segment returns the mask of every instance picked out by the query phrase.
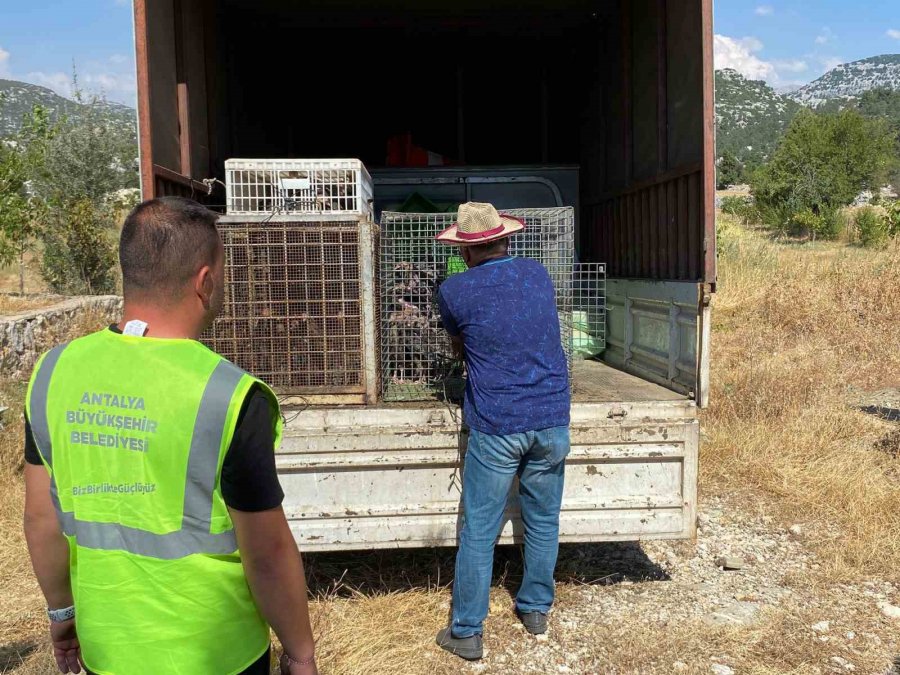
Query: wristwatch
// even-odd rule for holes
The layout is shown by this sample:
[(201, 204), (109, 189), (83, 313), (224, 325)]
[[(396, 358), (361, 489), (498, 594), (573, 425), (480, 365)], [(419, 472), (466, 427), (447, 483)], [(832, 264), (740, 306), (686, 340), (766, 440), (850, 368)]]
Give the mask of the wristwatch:
[(56, 623), (60, 623), (68, 621), (75, 617), (75, 608), (74, 605), (66, 608), (58, 609), (47, 609), (48, 616), (51, 622)]

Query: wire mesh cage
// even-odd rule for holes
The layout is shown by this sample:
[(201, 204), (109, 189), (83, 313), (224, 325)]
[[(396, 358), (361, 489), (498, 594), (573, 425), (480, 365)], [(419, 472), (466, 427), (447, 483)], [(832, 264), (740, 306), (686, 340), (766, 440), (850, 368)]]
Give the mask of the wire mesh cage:
[(209, 347), (267, 383), (282, 394), (345, 394), (366, 392), (365, 306), (364, 297), (365, 271), (360, 261), (371, 242), (365, 240), (371, 229), (361, 228), (359, 220), (313, 221), (282, 217), (268, 218), (222, 218), (218, 226), (225, 245), (226, 296), (223, 312), (201, 338)]
[[(463, 366), (453, 357), (449, 339), (442, 327), (436, 301), (436, 293), (441, 283), (451, 275), (466, 270), (465, 264), (455, 248), (437, 242), (434, 236), (454, 222), (456, 214), (421, 214), (385, 212), (381, 216), (380, 269), (381, 319), (381, 378), (383, 399), (387, 401), (414, 401), (434, 399), (459, 399), (464, 381)], [(572, 207), (509, 210), (505, 213), (525, 220), (526, 230), (510, 238), (510, 255), (538, 259), (546, 268), (555, 286), (562, 341), (571, 371), (573, 318), (574, 214)]]
[(231, 215), (244, 215), (277, 213), (306, 214), (325, 213), (372, 217), (373, 187), (370, 175), (360, 160), (352, 159), (230, 159), (225, 161), (226, 175), (226, 210)]
[(590, 358), (598, 356), (605, 349), (606, 327), (606, 265), (602, 263), (576, 263), (573, 267), (572, 358)]

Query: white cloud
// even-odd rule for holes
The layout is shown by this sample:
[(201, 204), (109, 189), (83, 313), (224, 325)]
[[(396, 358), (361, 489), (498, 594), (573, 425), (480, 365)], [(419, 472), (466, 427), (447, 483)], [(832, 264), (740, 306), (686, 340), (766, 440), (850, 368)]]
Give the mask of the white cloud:
[[(102, 94), (112, 100), (134, 105), (136, 88), (134, 75), (130, 73), (119, 73), (106, 71), (84, 70), (78, 69), (78, 84), (80, 89), (89, 94)], [(59, 71), (53, 72), (34, 71), (28, 73), (21, 79), (47, 87), (63, 96), (70, 97), (74, 94), (72, 74)]]
[(886, 35), (891, 38), (893, 39), (900, 40), (900, 30), (896, 29), (890, 29), (886, 31)]
[(770, 5), (758, 5), (755, 10), (755, 14), (759, 16), (771, 16), (774, 12), (774, 8)]
[(760, 52), (764, 49), (763, 43), (755, 37), (734, 38), (722, 35), (714, 35), (714, 51), (715, 65), (716, 69), (729, 68), (733, 69), (749, 79), (763, 80), (775, 88), (797, 84), (798, 76), (811, 70), (810, 57), (776, 60), (768, 60), (761, 58)]
[(25, 80), (51, 89), (61, 95), (69, 98), (72, 94), (72, 75), (61, 72), (48, 73), (41, 71), (33, 71), (28, 73), (24, 77)]
[(778, 73), (784, 72), (791, 73), (801, 73), (806, 71), (810, 68), (807, 62), (799, 59), (793, 60), (780, 60), (774, 62), (774, 67)]
[(819, 62), (824, 71), (829, 71), (846, 62), (844, 58), (837, 56), (823, 56), (819, 58)]
[(725, 68), (733, 69), (750, 79), (759, 80), (767, 80), (775, 76), (775, 66), (770, 62), (764, 61), (754, 54), (762, 50), (763, 45), (757, 38), (749, 37), (737, 39), (721, 35), (714, 35), (714, 51), (715, 67), (720, 69)]
[(110, 62), (117, 65), (120, 65), (128, 62), (129, 60), (128, 56), (121, 54), (113, 54), (109, 59)]
[(815, 44), (819, 45), (823, 45), (828, 44), (833, 41), (835, 37), (833, 31), (828, 27), (824, 27), (820, 33), (815, 39)]
[(10, 53), (6, 50), (0, 47), (0, 77), (5, 78), (10, 77), (9, 64)]

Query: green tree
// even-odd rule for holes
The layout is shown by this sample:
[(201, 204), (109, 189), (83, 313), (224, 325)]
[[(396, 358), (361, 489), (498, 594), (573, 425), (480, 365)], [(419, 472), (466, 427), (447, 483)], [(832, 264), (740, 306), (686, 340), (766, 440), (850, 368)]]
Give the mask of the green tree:
[(808, 210), (816, 216), (832, 217), (840, 207), (848, 205), (864, 190), (876, 190), (881, 187), (896, 164), (896, 138), (885, 119), (867, 119), (856, 110), (846, 110), (834, 115), (821, 115), (805, 110), (795, 118), (770, 161), (755, 172), (751, 179), (751, 187), (758, 207), (768, 225), (783, 228), (790, 227), (795, 215)]
[(86, 197), (82, 197), (58, 204), (50, 210), (48, 226), (42, 236), (44, 248), (41, 271), (43, 277), (55, 292), (68, 295), (112, 293), (115, 289), (116, 283), (114, 272), (116, 255), (112, 240), (113, 222), (111, 209)]
[(112, 292), (115, 288), (114, 266), (116, 262), (113, 219), (120, 200), (116, 194), (120, 189), (137, 186), (136, 149), (133, 140), (111, 121), (104, 113), (103, 99), (95, 97), (88, 101), (79, 93), (75, 93), (76, 100), (81, 106), (79, 115), (61, 120), (55, 132), (45, 145), (42, 161), (33, 172), (33, 185), (36, 194), (46, 206), (40, 233), (43, 249), (41, 274), (54, 292), (71, 294)]
[(25, 118), (18, 134), (11, 139), (0, 144), (0, 264), (7, 265), (17, 261), (19, 276), (19, 293), (24, 296), (25, 258), (27, 253), (33, 249), (39, 230), (40, 221), (45, 209), (43, 203), (30, 192), (31, 180), (42, 170), (47, 143), (53, 138), (54, 130), (48, 110), (36, 105)]
[(885, 118), (895, 131), (900, 131), (900, 91), (887, 88), (876, 88), (864, 92), (857, 101), (856, 107), (862, 115), (871, 118)]
[(84, 104), (84, 113), (75, 118), (67, 118), (60, 121), (58, 131), (47, 144), (43, 170), (36, 175), (35, 189), (47, 201), (67, 201), (73, 199), (88, 198), (95, 202), (99, 202), (118, 190), (137, 186), (136, 159), (136, 147), (130, 138), (124, 138), (117, 126), (103, 112), (102, 99), (95, 98)]
[[(900, 158), (900, 90), (896, 90), (884, 88), (876, 88), (862, 94), (857, 103), (857, 107), (860, 113), (869, 118), (879, 118), (887, 120), (898, 140), (895, 153)], [(890, 174), (889, 179), (895, 190), (900, 194), (900, 159)]]
[(731, 151), (726, 149), (719, 158), (717, 162), (717, 174), (716, 172), (717, 189), (722, 190), (727, 189), (728, 187), (742, 183), (744, 179), (744, 167), (736, 155)]

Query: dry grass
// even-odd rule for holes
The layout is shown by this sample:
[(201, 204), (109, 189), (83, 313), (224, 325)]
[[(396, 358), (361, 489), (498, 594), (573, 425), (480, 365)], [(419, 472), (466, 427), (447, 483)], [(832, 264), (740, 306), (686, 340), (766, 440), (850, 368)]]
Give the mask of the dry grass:
[(752, 486), (777, 497), (786, 519), (820, 525), (820, 552), (829, 561), (829, 572), (837, 577), (877, 574), (900, 579), (900, 466), (895, 455), (879, 450), (893, 432), (888, 424), (854, 408), (862, 392), (900, 386), (900, 241), (884, 251), (873, 252), (840, 245), (803, 246), (775, 244), (754, 233), (743, 231), (727, 222), (721, 233), (720, 283), (714, 309), (712, 404), (704, 419), (708, 439), (701, 451), (702, 482), (707, 490)]
[[(796, 597), (765, 613), (758, 626), (736, 629), (713, 628), (701, 623), (655, 622), (635, 613), (617, 622), (598, 614), (575, 630), (551, 629), (551, 638), (564, 650), (581, 651), (595, 673), (670, 673), (675, 660), (686, 663), (686, 673), (709, 673), (711, 663), (724, 662), (743, 674), (764, 675), (831, 672), (829, 659), (837, 653), (853, 660), (858, 672), (883, 673), (886, 665), (885, 644), (896, 630), (870, 606), (848, 606), (841, 584), (877, 577), (897, 580), (900, 563), (900, 435), (895, 426), (855, 409), (863, 392), (900, 386), (900, 246), (873, 253), (842, 245), (777, 243), (725, 221), (720, 244), (720, 283), (714, 309), (712, 406), (704, 415), (705, 441), (702, 448), (702, 490), (707, 494), (760, 494), (753, 508), (773, 510), (787, 523), (803, 522), (822, 563), (818, 574), (795, 580)], [(477, 671), (441, 654), (432, 644), (434, 633), (448, 619), (452, 550), (308, 556), (307, 560), (321, 670), (332, 675), (444, 675)], [(52, 673), (45, 641), (41, 596), (30, 572), (20, 526), (22, 495), (19, 472), (22, 439), (20, 425), (10, 422), (0, 436), (0, 582), (0, 665), (24, 673)], [(512, 643), (526, 656), (530, 648), (516, 628), (505, 583), (522, 573), (516, 553), (505, 550), (499, 556), (486, 631), (486, 648), (495, 653)], [(580, 607), (585, 582), (603, 575), (577, 555), (561, 561), (559, 607)], [(823, 617), (835, 619), (835, 632), (853, 630), (860, 636), (845, 652), (820, 641), (808, 627)], [(11, 407), (7, 421), (18, 419), (23, 392), (21, 384), (0, 385), (0, 402)], [(556, 672), (555, 662), (523, 671), (494, 663), (485, 672)]]
[(0, 293), (0, 316), (7, 316), (47, 307), (62, 301), (65, 297), (48, 294), (28, 295), (22, 296), (4, 293)]
[[(38, 257), (32, 253), (27, 253), (25, 259), (25, 294), (41, 294), (47, 292), (47, 286), (40, 274)], [(17, 263), (6, 267), (0, 267), (0, 292), (9, 293), (19, 293), (19, 269)]]

